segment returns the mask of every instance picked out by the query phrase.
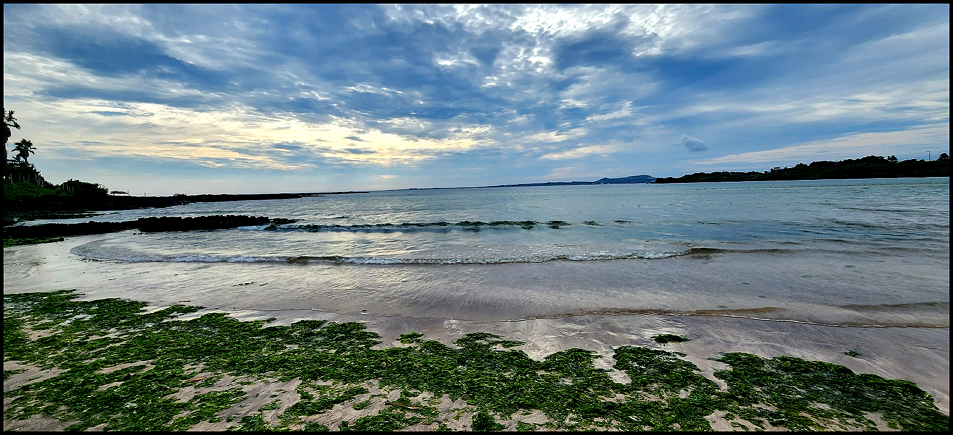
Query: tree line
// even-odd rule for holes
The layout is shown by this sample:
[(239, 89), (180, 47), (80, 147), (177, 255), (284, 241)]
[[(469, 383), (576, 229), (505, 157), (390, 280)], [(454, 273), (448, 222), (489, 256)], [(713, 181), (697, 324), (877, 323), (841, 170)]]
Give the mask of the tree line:
[(33, 164), (29, 162), (29, 157), (34, 154), (36, 149), (31, 140), (24, 138), (14, 144), (14, 153), (12, 159), (8, 159), (7, 144), (13, 133), (13, 129), (21, 129), (13, 110), (7, 111), (4, 107), (3, 111), (4, 129), (4, 162), (3, 173), (4, 189), (8, 188), (7, 184), (24, 183), (73, 195), (88, 197), (104, 196), (108, 195), (108, 188), (94, 183), (89, 183), (71, 179), (58, 185), (47, 182)]
[(913, 159), (900, 161), (895, 157), (869, 156), (858, 159), (848, 159), (841, 161), (819, 161), (806, 165), (802, 163), (790, 168), (775, 167), (768, 171), (730, 172), (726, 171), (705, 173), (700, 172), (678, 177), (665, 177), (656, 179), (654, 183), (679, 183), (702, 182), (794, 180), (833, 179), (884, 178), (925, 177), (948, 177), (950, 173), (950, 157), (943, 152), (936, 160), (928, 161)]

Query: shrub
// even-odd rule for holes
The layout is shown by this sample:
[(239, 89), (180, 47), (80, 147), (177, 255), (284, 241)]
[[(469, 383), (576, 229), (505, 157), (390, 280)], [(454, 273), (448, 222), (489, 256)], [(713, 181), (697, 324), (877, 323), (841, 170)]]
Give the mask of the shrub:
[(59, 189), (72, 194), (77, 197), (84, 197), (88, 198), (93, 197), (104, 197), (108, 196), (108, 188), (99, 184), (89, 183), (71, 179), (59, 185)]

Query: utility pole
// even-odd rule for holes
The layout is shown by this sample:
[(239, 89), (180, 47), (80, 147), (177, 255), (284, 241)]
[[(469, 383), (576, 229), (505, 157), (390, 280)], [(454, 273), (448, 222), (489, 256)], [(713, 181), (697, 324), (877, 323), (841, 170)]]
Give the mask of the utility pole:
[(928, 151), (928, 161), (931, 161), (931, 151)]

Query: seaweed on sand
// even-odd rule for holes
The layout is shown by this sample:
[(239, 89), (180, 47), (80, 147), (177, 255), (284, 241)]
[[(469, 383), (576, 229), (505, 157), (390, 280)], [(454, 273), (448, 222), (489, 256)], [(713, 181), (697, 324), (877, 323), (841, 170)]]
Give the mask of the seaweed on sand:
[[(550, 354), (539, 362), (518, 349), (523, 343), (487, 333), (468, 333), (449, 346), (412, 331), (399, 337), (402, 347), (375, 349), (380, 337), (362, 324), (303, 320), (287, 326), (268, 325), (273, 319), (241, 322), (222, 313), (208, 313), (185, 321), (179, 316), (198, 313), (199, 307), (178, 305), (146, 313), (146, 303), (119, 299), (80, 301), (74, 291), (4, 295), (4, 361), (47, 370), (45, 376), (31, 378), (20, 369), (5, 370), (5, 421), (22, 420), (37, 415), (72, 423), (67, 430), (188, 430), (205, 421), (230, 430), (395, 430), (413, 426), (445, 431), (463, 415), (471, 415), (471, 430), (515, 429), (594, 430), (712, 430), (709, 420), (718, 411), (735, 427), (807, 430), (877, 429), (868, 416), (877, 413), (890, 427), (902, 430), (948, 431), (950, 418), (939, 411), (930, 396), (912, 383), (856, 373), (833, 364), (788, 357), (766, 358), (734, 352), (716, 358), (730, 367), (713, 375), (728, 385), (724, 391), (680, 353), (634, 346), (615, 348), (613, 369), (625, 372), (631, 382), (614, 382), (606, 369), (595, 368), (596, 352), (576, 348)], [(241, 413), (240, 406), (256, 383), (277, 381), (301, 380), (295, 394), (261, 404), (255, 414)], [(358, 418), (330, 421), (330, 408), (360, 412)], [(529, 412), (543, 413), (547, 421), (527, 423), (518, 419)], [(435, 404), (446, 398), (458, 404), (439, 412)], [(400, 399), (386, 400), (385, 395), (400, 390)]]

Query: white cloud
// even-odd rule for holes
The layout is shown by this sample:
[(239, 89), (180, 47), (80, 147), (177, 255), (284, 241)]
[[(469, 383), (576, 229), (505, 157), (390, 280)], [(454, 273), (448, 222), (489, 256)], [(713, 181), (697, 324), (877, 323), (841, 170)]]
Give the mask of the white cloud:
[[(245, 106), (224, 107), (214, 111), (200, 111), (149, 103), (132, 103), (118, 104), (97, 100), (61, 100), (56, 102), (27, 108), (19, 119), (54, 118), (62, 121), (36, 131), (35, 143), (56, 143), (56, 149), (102, 157), (145, 156), (171, 160), (184, 160), (209, 166), (217, 166), (228, 160), (234, 166), (289, 170), (314, 166), (310, 163), (288, 160), (285, 152), (271, 152), (273, 144), (296, 143), (309, 162), (317, 159), (347, 164), (389, 166), (428, 160), (449, 153), (461, 152), (494, 144), (492, 140), (477, 137), (488, 131), (489, 126), (469, 125), (460, 126), (445, 139), (430, 139), (389, 133), (369, 128), (355, 121), (337, 118), (325, 123), (313, 123), (300, 120), (294, 114), (263, 115)], [(363, 141), (356, 145), (349, 137), (360, 136)], [(47, 111), (45, 116), (33, 115), (36, 110)], [(112, 112), (112, 116), (102, 116), (99, 112)], [(76, 137), (82, 137), (84, 143), (77, 142)], [(88, 142), (100, 143), (89, 147)]]
[(539, 157), (540, 159), (547, 160), (559, 160), (583, 158), (592, 155), (601, 155), (605, 156), (617, 152), (619, 149), (619, 145), (609, 144), (597, 145), (584, 146), (559, 152), (545, 154)]
[(875, 155), (883, 156), (932, 150), (949, 150), (949, 124), (934, 124), (911, 129), (888, 132), (862, 133), (815, 141), (774, 149), (731, 154), (715, 158), (700, 160), (693, 163), (698, 166), (724, 166), (732, 164), (767, 163), (773, 162), (798, 161), (840, 160)]
[(608, 113), (589, 115), (586, 119), (586, 121), (593, 122), (599, 122), (618, 119), (625, 119), (630, 118), (633, 114), (631, 108), (631, 101), (626, 101), (619, 110), (613, 111)]
[[(244, 5), (5, 5), (4, 95), (6, 109), (15, 109), (24, 129), (16, 133), (37, 143), (39, 162), (56, 154), (93, 161), (98, 156), (192, 162), (211, 167), (298, 169), (332, 166), (370, 172), (357, 178), (372, 180), (378, 174), (401, 174), (401, 180), (422, 180), (421, 175), (380, 168), (431, 162), (472, 168), (474, 162), (446, 156), (480, 156), (479, 167), (512, 166), (543, 173), (554, 163), (587, 163), (599, 178), (611, 159), (586, 157), (633, 157), (631, 161), (657, 168), (674, 168), (678, 146), (702, 151), (709, 143), (734, 154), (696, 162), (701, 165), (822, 158), (832, 160), (948, 146), (949, 98), (949, 24), (947, 7), (916, 6), (886, 25), (893, 11), (870, 5), (834, 7), (794, 6), (789, 11), (799, 18), (827, 12), (825, 22), (770, 27), (780, 12), (759, 16), (774, 5), (483, 4), (399, 5)], [(109, 71), (110, 59), (78, 57), (82, 50), (55, 56), (58, 39), (75, 37), (108, 47), (148, 47), (141, 69), (133, 56), (122, 70)], [(783, 147), (779, 137), (817, 138), (821, 130), (832, 138)], [(557, 178), (568, 179), (588, 172), (583, 166), (566, 166)], [(908, 131), (866, 133), (869, 129), (898, 130), (898, 125), (925, 125)], [(177, 68), (165, 55), (197, 68)], [(600, 35), (618, 45), (598, 46)], [(592, 51), (567, 52), (569, 46)]]
[(366, 83), (360, 83), (353, 86), (349, 86), (344, 89), (352, 92), (363, 93), (368, 93), (382, 95), (390, 95), (395, 94), (400, 95), (404, 93), (402, 91), (385, 87), (380, 87), (372, 86)]
[(584, 136), (588, 133), (588, 130), (584, 128), (576, 128), (566, 131), (550, 131), (537, 133), (526, 137), (523, 142), (528, 143), (537, 143), (541, 142), (550, 143), (562, 142), (573, 139), (577, 139)]
[[(573, 78), (574, 82), (559, 94), (563, 108), (579, 107), (586, 108), (591, 108), (597, 111), (622, 104), (628, 105), (639, 100), (653, 95), (658, 91), (659, 83), (648, 74), (627, 72), (614, 68), (609, 69), (586, 66), (584, 67), (574, 67), (566, 69), (566, 75)], [(628, 110), (623, 106), (622, 111)]]

